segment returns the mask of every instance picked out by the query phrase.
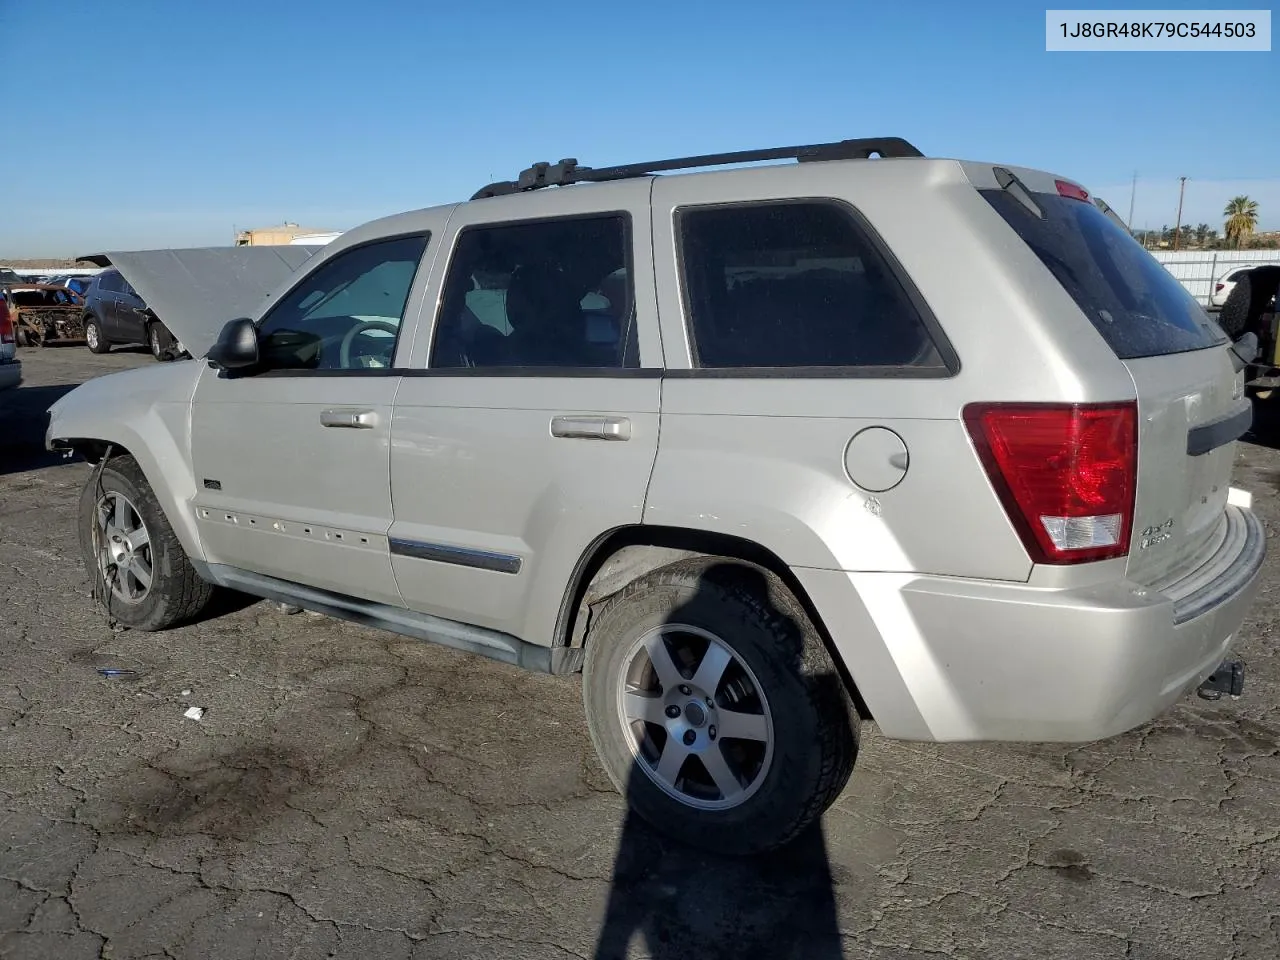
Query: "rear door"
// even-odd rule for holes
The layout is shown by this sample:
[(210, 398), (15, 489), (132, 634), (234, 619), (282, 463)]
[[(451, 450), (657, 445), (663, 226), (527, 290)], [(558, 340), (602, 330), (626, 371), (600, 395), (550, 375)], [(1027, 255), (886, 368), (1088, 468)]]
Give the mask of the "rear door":
[(1154, 583), (1194, 564), (1222, 522), (1230, 482), (1236, 439), (1249, 428), (1252, 406), (1243, 394), (1243, 374), (1235, 373), (1227, 338), (1190, 294), (1120, 226), (1079, 196), (1080, 188), (1045, 175), (1023, 174), (1021, 179), (1042, 216), (1036, 216), (1014, 189), (980, 189), (983, 196), (1039, 257), (1127, 368), (1136, 388), (1139, 419), (1138, 484), (1127, 574), (1138, 583)]
[(509, 203), (489, 200), (459, 207), (442, 242), (450, 251), (427, 292), (426, 303), (439, 305), (432, 330), (423, 330), (397, 395), (391, 431), (392, 565), (406, 605), (415, 610), (496, 630), (536, 643), (549, 643), (562, 599), (577, 562), (601, 533), (640, 522), (656, 450), (662, 381), (650, 242), (649, 181), (641, 179), (600, 188), (550, 190)]

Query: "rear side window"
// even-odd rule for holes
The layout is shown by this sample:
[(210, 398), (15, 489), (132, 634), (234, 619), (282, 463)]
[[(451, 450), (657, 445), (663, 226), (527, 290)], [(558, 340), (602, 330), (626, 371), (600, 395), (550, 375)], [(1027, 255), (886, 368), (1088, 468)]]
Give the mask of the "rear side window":
[(122, 287), (122, 277), (117, 271), (108, 271), (99, 275), (98, 281), (98, 289), (102, 292), (114, 292), (119, 291)]
[(1226, 339), (1187, 290), (1122, 228), (1111, 221), (1094, 204), (1056, 195), (1037, 193), (1033, 197), (1045, 216), (1039, 220), (1009, 192), (1001, 190), (981, 190), (984, 197), (1037, 255), (1121, 359), (1152, 357), (1208, 348)]
[(703, 368), (915, 368), (947, 371), (916, 304), (850, 209), (833, 200), (771, 202), (683, 208), (676, 215), (694, 365)]

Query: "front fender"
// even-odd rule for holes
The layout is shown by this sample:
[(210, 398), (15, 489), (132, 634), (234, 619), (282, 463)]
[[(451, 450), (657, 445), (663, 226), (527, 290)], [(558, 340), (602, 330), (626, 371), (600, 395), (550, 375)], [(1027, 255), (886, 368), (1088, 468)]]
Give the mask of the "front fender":
[(195, 481), (190, 459), (190, 405), (202, 366), (194, 361), (138, 368), (95, 378), (70, 391), (50, 408), (45, 440), (47, 449), (83, 448), (86, 443), (109, 444), (135, 457), (186, 553), (195, 560), (206, 559), (189, 505), (195, 496)]

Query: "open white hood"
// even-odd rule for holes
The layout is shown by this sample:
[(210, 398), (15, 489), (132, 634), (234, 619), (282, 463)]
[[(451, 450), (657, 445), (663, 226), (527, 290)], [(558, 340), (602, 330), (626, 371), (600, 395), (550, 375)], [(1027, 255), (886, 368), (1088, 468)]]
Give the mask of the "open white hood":
[(248, 316), (256, 319), (266, 307), (265, 301), (322, 246), (290, 245), (190, 248), (141, 251), (110, 251), (77, 258), (97, 265), (115, 267), (195, 359), (205, 356), (227, 321)]

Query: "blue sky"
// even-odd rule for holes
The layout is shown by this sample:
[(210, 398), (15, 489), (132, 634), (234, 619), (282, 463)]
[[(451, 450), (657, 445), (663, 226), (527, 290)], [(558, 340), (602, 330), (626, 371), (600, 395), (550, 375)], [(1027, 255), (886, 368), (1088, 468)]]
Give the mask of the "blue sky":
[[(233, 229), (292, 221), (319, 228), (343, 229), (379, 215), (464, 198), (489, 179), (509, 177), (534, 160), (573, 156), (590, 165), (857, 136), (902, 134), (929, 153), (1044, 167), (1077, 178), (1127, 214), (1130, 176), (1140, 174), (1135, 226), (1173, 224), (1179, 176), (1189, 176), (1184, 221), (1219, 223), (1227, 198), (1242, 191), (1260, 201), (1262, 226), (1280, 229), (1280, 53), (1045, 53), (1044, 5), (1021, 3), (699, 1), (593, 4), (484, 0), (455, 3), (317, 0), (0, 0), (7, 145), (0, 153), (0, 256), (65, 256), (104, 246), (129, 248), (230, 243)], [(1270, 119), (1238, 133), (1232, 124), (1251, 115)]]

